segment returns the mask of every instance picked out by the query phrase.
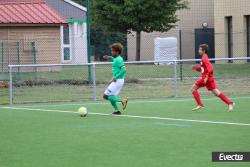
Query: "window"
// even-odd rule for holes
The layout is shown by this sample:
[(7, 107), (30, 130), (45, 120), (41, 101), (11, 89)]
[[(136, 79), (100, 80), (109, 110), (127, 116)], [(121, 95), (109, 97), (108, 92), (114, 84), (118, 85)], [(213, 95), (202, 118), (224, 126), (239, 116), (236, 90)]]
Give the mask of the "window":
[(78, 34), (81, 38), (83, 35), (84, 28), (82, 23), (79, 23), (78, 26), (77, 30), (78, 28)]
[(70, 60), (70, 48), (68, 47), (64, 47), (64, 60), (66, 61)]
[[(227, 47), (228, 53), (227, 51), (228, 55), (228, 58), (232, 58), (233, 56), (233, 32), (232, 21), (232, 17), (230, 16), (231, 17), (226, 17), (227, 31), (227, 45), (228, 49)], [(230, 60), (227, 62), (231, 63), (234, 61)]]
[(70, 44), (69, 33), (69, 27), (70, 26), (67, 25), (63, 26), (63, 43), (66, 44)]
[(83, 35), (83, 24), (81, 23), (75, 23), (71, 26), (73, 26), (73, 33), (71, 34), (74, 34), (74, 37), (82, 37)]
[[(250, 15), (249, 15), (247, 16), (246, 17), (246, 32), (247, 46), (247, 57), (250, 57)], [(247, 60), (247, 62), (250, 62), (250, 60)]]
[(65, 62), (71, 61), (71, 27), (73, 26), (69, 25), (65, 25), (61, 27), (62, 43), (62, 61)]

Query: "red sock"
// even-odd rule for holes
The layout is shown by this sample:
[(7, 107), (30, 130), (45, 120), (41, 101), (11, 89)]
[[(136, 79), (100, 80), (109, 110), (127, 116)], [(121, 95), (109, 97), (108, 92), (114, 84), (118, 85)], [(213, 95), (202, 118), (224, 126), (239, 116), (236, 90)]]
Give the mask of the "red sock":
[(196, 101), (199, 106), (203, 106), (200, 96), (199, 92), (196, 90), (192, 92), (193, 95)]
[(222, 92), (218, 97), (228, 105), (232, 103), (230, 99), (228, 99)]

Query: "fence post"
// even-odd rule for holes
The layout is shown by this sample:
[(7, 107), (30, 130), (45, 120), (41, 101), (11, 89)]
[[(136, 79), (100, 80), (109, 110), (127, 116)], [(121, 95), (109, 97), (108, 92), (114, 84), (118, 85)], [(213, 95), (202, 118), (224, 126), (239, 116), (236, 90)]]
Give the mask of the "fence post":
[(96, 64), (92, 64), (92, 79), (93, 83), (92, 81), (93, 85), (93, 100), (96, 101)]
[(1, 49), (2, 63), (2, 73), (4, 70), (4, 45), (2, 41), (1, 45)]
[[(180, 60), (184, 59), (183, 58), (182, 51), (182, 32), (183, 31), (179, 30), (179, 47), (180, 51), (179, 49), (180, 54), (179, 52), (180, 56)], [(180, 79), (183, 80), (183, 71), (182, 62), (180, 62)]]
[(13, 102), (13, 83), (12, 72), (12, 68), (10, 65), (9, 70), (9, 104), (11, 104), (12, 106)]
[(173, 85), (174, 97), (177, 97), (178, 93), (177, 92), (178, 87), (177, 76), (177, 63), (175, 60), (173, 64), (174, 71), (173, 82), (174, 80)]
[[(17, 64), (20, 65), (20, 44), (21, 43), (17, 42), (17, 60), (18, 58), (17, 62), (18, 60)], [(18, 69), (19, 71), (19, 68)]]
[[(90, 43), (91, 37), (90, 27), (91, 21), (91, 0), (86, 0), (87, 12), (87, 20), (86, 25), (87, 23), (86, 27), (87, 25), (87, 55), (88, 63), (91, 63), (91, 41)], [(88, 66), (88, 78), (89, 82), (92, 82), (93, 80), (91, 77), (91, 68), (92, 67)]]
[[(34, 41), (30, 44), (32, 45), (33, 57), (33, 64), (37, 64), (37, 55), (36, 42)], [(35, 67), (35, 77), (36, 81), (38, 77), (37, 74), (37, 67)]]
[[(20, 44), (21, 43), (17, 42), (17, 60), (18, 58), (17, 62), (18, 60), (17, 64), (20, 65)], [(20, 69), (18, 66), (18, 81), (20, 78)]]
[(36, 52), (36, 48), (35, 41), (30, 44), (32, 44), (33, 58), (33, 63), (36, 64), (37, 64)]

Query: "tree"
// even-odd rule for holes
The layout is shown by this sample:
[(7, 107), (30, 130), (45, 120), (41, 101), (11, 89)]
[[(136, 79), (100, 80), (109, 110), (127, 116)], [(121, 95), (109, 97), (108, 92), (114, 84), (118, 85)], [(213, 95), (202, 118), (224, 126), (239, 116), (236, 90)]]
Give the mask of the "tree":
[(103, 30), (109, 31), (122, 32), (127, 32), (136, 31), (136, 60), (140, 62), (140, 55), (141, 33), (143, 31), (149, 33), (155, 31), (164, 32), (168, 31), (176, 26), (176, 24), (179, 20), (176, 11), (187, 8), (188, 4), (187, 0), (93, 0), (93, 6), (92, 15), (94, 22), (103, 28)]

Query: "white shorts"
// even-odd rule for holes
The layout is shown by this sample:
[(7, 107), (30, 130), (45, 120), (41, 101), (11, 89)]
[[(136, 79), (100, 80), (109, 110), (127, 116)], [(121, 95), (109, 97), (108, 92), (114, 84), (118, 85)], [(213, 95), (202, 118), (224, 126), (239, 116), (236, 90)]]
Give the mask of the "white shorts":
[(117, 79), (117, 80), (116, 82), (112, 82), (105, 91), (104, 94), (110, 96), (110, 95), (114, 95), (117, 96), (121, 90), (124, 84), (124, 79)]

